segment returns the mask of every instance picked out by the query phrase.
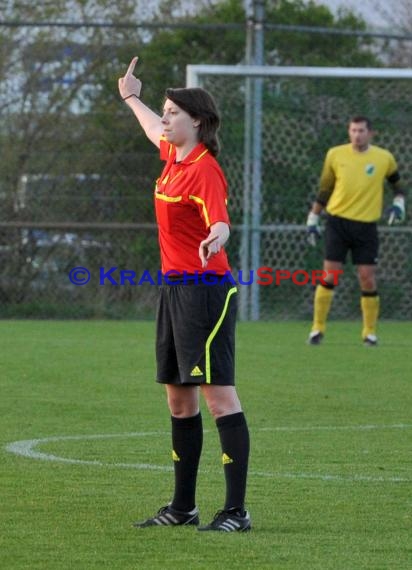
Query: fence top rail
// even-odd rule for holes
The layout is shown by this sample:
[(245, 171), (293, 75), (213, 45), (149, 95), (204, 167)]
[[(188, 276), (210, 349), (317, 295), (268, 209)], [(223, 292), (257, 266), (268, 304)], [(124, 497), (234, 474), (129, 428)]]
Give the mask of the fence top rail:
[[(307, 232), (307, 228), (306, 224), (296, 224), (281, 223), (277, 224), (263, 224), (256, 227), (248, 226), (247, 229), (251, 231), (264, 232), (288, 232), (286, 231), (295, 232)], [(412, 234), (412, 225), (396, 226), (391, 226), (379, 225), (378, 228), (379, 232), (387, 233), (391, 233)], [(246, 229), (246, 226), (242, 225), (234, 225), (233, 228), (239, 230)]]
[(152, 223), (111, 222), (110, 223), (102, 222), (42, 222), (20, 221), (9, 221), (7, 222), (0, 222), (0, 229), (33, 229), (56, 230), (131, 230), (152, 229), (156, 229), (156, 224)]
[[(148, 229), (153, 230), (157, 229), (157, 225), (153, 223), (109, 222), (45, 222), (23, 221), (14, 221), (0, 222), (0, 229), (33, 229), (56, 230), (137, 230)], [(232, 224), (232, 230), (241, 231), (246, 229), (250, 231), (262, 232), (266, 231), (273, 232), (279, 231), (306, 232), (308, 227), (304, 224), (276, 223), (278, 224), (263, 224), (255, 227), (255, 226), (240, 224)], [(412, 234), (412, 226), (408, 225), (404, 226), (392, 226), (390, 227), (381, 225), (378, 230), (387, 233), (397, 232), (396, 233)]]
[(412, 79), (412, 69), (400, 68), (387, 68), (329, 67), (293, 66), (241, 65), (222, 65), (190, 64), (186, 66), (186, 83), (188, 87), (196, 87), (199, 83), (199, 77), (202, 75), (227, 75), (247, 77), (271, 77), (275, 76), (284, 77), (301, 77), (338, 78), (353, 78), (394, 79)]

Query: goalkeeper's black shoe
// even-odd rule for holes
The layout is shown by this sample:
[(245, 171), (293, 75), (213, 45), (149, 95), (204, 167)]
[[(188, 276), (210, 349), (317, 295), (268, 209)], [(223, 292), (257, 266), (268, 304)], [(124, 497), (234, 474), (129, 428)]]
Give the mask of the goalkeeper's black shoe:
[(378, 344), (378, 340), (376, 336), (371, 334), (364, 337), (363, 342), (364, 345), (370, 347), (376, 347)]
[(213, 520), (209, 525), (198, 527), (198, 531), (210, 531), (233, 532), (245, 532), (251, 530), (251, 520), (248, 511), (242, 511), (238, 509), (230, 509), (228, 510), (222, 510), (217, 512)]
[(322, 332), (318, 331), (312, 331), (309, 335), (307, 342), (307, 344), (312, 345), (320, 345), (322, 342), (324, 335)]
[(161, 508), (156, 515), (141, 522), (134, 522), (133, 526), (137, 528), (141, 528), (157, 526), (174, 526), (195, 525), (199, 525), (199, 510), (195, 507), (191, 512), (183, 512), (177, 510), (168, 505)]

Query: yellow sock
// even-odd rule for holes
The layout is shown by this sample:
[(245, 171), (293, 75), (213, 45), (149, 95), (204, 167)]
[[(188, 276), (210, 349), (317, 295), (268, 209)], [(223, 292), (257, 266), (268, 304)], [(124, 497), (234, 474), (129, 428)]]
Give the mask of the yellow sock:
[(363, 321), (362, 338), (364, 338), (368, 335), (376, 335), (376, 330), (377, 322), (379, 314), (380, 300), (379, 296), (375, 293), (365, 295), (363, 292), (361, 299), (361, 306)]
[(334, 292), (333, 288), (326, 288), (321, 285), (317, 285), (315, 293), (314, 304), (314, 313), (312, 331), (325, 332), (326, 326), (326, 321), (328, 316), (332, 301)]

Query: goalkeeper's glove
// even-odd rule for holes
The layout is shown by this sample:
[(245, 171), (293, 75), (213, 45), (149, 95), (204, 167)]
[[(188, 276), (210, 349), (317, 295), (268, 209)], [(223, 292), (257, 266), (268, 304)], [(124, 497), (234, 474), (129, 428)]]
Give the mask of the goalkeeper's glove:
[(308, 215), (306, 226), (307, 226), (307, 240), (308, 244), (314, 247), (316, 246), (318, 240), (321, 236), (321, 229), (319, 223), (320, 216), (312, 212), (311, 211)]
[(388, 215), (388, 225), (394, 225), (399, 224), (405, 221), (405, 200), (403, 196), (397, 195), (393, 200), (392, 206), (389, 208)]

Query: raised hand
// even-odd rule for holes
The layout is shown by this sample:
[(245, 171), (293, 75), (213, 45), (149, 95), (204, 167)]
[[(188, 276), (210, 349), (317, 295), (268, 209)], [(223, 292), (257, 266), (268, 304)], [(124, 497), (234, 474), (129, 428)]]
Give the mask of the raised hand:
[(123, 100), (127, 99), (130, 97), (134, 96), (138, 98), (140, 96), (141, 86), (141, 81), (133, 75), (134, 70), (139, 57), (135, 56), (131, 61), (125, 75), (118, 80), (119, 93)]

